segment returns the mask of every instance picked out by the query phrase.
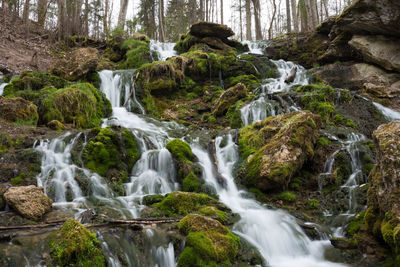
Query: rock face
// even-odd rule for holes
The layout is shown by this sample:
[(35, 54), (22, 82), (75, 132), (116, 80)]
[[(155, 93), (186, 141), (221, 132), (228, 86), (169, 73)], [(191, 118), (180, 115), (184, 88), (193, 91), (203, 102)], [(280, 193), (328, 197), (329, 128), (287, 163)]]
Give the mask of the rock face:
[(192, 25), (192, 26), (189, 33), (194, 36), (201, 37), (199, 38), (208, 37), (217, 37), (221, 39), (224, 39), (230, 37), (234, 35), (234, 33), (231, 28), (225, 25), (210, 22), (206, 22), (202, 21)]
[(99, 55), (97, 49), (93, 48), (80, 48), (67, 55), (53, 63), (53, 64), (50, 68), (50, 72), (63, 78), (70, 81), (76, 81), (83, 78), (88, 74), (96, 70), (98, 62)]
[(361, 53), (365, 61), (376, 64), (390, 71), (395, 70), (400, 72), (400, 45), (399, 41), (395, 39), (382, 36), (364, 36), (356, 35), (350, 40), (349, 44)]
[(247, 94), (247, 89), (245, 85), (241, 83), (239, 83), (234, 86), (226, 90), (220, 97), (216, 104), (216, 109), (215, 107), (214, 113), (218, 116), (223, 115), (228, 109), (233, 104), (240, 99), (245, 97)]
[(11, 122), (22, 121), (27, 122), (25, 124), (36, 125), (38, 120), (37, 106), (32, 103), (20, 97), (12, 98), (5, 98), (0, 95), (0, 113), (2, 117), (6, 120)]
[(8, 205), (14, 209), (24, 217), (34, 220), (38, 221), (47, 212), (51, 210), (52, 204), (54, 202), (43, 193), (43, 188), (31, 185), (32, 186), (27, 186), (13, 187), (9, 188), (4, 195), (4, 198)]
[(243, 181), (246, 186), (251, 187), (255, 187), (264, 191), (269, 191), (286, 189), (293, 175), (302, 167), (304, 162), (309, 158), (313, 156), (314, 150), (314, 145), (319, 135), (319, 129), (321, 126), (321, 117), (308, 111), (298, 111), (284, 115), (268, 118), (261, 122), (256, 123), (240, 130), (240, 135), (239, 142), (241, 154), (247, 162), (246, 166), (247, 172)]

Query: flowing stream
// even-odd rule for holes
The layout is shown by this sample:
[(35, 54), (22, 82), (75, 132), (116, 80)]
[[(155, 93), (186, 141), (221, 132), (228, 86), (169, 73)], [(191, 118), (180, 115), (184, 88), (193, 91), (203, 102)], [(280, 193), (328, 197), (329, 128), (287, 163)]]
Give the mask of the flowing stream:
[[(68, 133), (58, 138), (38, 141), (35, 147), (43, 153), (41, 173), (37, 177), (38, 185), (45, 187), (45, 192), (54, 199), (54, 207), (64, 210), (70, 210), (79, 219), (83, 211), (100, 205), (106, 210), (123, 218), (135, 218), (140, 216), (140, 212), (144, 207), (141, 200), (145, 195), (164, 194), (180, 189), (176, 179), (176, 172), (171, 155), (165, 147), (166, 143), (173, 138), (180, 137), (185, 128), (174, 122), (161, 122), (145, 115), (145, 110), (136, 97), (134, 79), (136, 70), (109, 71), (105, 70), (99, 73), (101, 81), (101, 90), (112, 103), (113, 113), (110, 118), (104, 119), (102, 127), (119, 126), (129, 129), (136, 136), (141, 152), (141, 158), (137, 161), (130, 174), (129, 181), (123, 185), (125, 189), (125, 196), (115, 196), (102, 177), (84, 168), (78, 166), (72, 162), (72, 149), (79, 140), (84, 148), (87, 142), (86, 132)], [(216, 137), (215, 141), (217, 164), (216, 170), (207, 151), (195, 139), (189, 142), (203, 169), (203, 178), (207, 183), (215, 188), (221, 202), (240, 215), (240, 220), (234, 225), (232, 230), (257, 248), (268, 266), (317, 266), (344, 266), (324, 260), (324, 250), (331, 245), (328, 240), (310, 240), (300, 226), (296, 223), (296, 219), (285, 211), (268, 208), (251, 198), (246, 191), (237, 187), (234, 180), (233, 167), (240, 159), (237, 146), (231, 133)], [(124, 233), (111, 233), (96, 232), (108, 258), (108, 266), (176, 266), (176, 257), (173, 245), (160, 231), (153, 229), (146, 229), (146, 240), (151, 244), (147, 256), (146, 263), (139, 262), (134, 243), (124, 237)], [(287, 92), (295, 85), (306, 85), (308, 81), (305, 69), (290, 62), (274, 61), (278, 68), (279, 78), (264, 80), (259, 92), (258, 98), (241, 109), (241, 114), (244, 125), (248, 125), (265, 118), (299, 109), (290, 99), (286, 99), (287, 110), (282, 110), (274, 95)], [(359, 175), (362, 168), (355, 143), (363, 140), (363, 136), (353, 134), (341, 145), (351, 156), (352, 174), (343, 186), (349, 188), (349, 210), (343, 213), (353, 214), (358, 207), (352, 196), (352, 191), (359, 183)], [(157, 52), (160, 61), (174, 55), (173, 44), (164, 44), (151, 41), (151, 50)], [(285, 78), (295, 66), (298, 73), (292, 83), (285, 83)], [(112, 244), (116, 244), (123, 250), (124, 262), (116, 255), (115, 248)], [(222, 186), (217, 182), (216, 171), (226, 179), (226, 186)], [(83, 189), (78, 179), (88, 181), (90, 188)], [(332, 172), (334, 157), (327, 164), (326, 172)], [(256, 53), (263, 50), (254, 47), (251, 52)]]

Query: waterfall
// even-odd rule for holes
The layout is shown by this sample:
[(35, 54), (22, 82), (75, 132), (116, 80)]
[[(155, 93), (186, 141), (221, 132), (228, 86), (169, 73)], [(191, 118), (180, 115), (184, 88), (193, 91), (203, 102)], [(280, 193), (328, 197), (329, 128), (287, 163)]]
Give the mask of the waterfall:
[(247, 41), (247, 40), (242, 42), (243, 44), (247, 44), (249, 48), (249, 52), (247, 53), (258, 54), (264, 54), (265, 47), (266, 48), (269, 44), (271, 42), (267, 41)]
[(374, 102), (373, 101), (374, 106), (379, 110), (380, 110), (385, 118), (386, 119), (390, 121), (393, 121), (400, 120), (400, 112), (394, 110), (384, 106), (378, 103)]
[(150, 43), (150, 50), (156, 54), (159, 61), (165, 61), (167, 58), (172, 57), (177, 55), (175, 50), (174, 49), (175, 43), (160, 42), (155, 40), (151, 40)]
[(207, 152), (195, 144), (192, 144), (192, 151), (198, 158), (203, 169), (203, 177), (207, 183), (213, 186), (219, 196), (220, 201), (226, 205), (234, 212), (239, 214), (242, 219), (233, 226), (233, 231), (240, 236), (244, 238), (257, 248), (269, 266), (343, 266), (343, 265), (327, 262), (323, 258), (324, 248), (330, 245), (329, 241), (311, 241), (306, 235), (296, 222), (295, 218), (281, 210), (277, 210), (267, 209), (255, 200), (250, 198), (246, 198), (246, 191), (237, 189), (232, 172), (232, 168), (239, 158), (237, 147), (233, 140), (232, 135), (228, 134), (227, 139), (227, 144), (221, 148), (223, 137), (220, 136), (215, 139), (216, 154), (218, 165), (218, 172), (226, 179), (226, 187), (222, 187), (213, 173), (213, 165)]
[[(289, 62), (279, 60), (277, 61), (272, 61), (277, 67), (277, 71), (279, 74), (279, 78), (270, 78), (266, 79), (262, 82), (258, 98), (240, 109), (241, 117), (243, 124), (246, 126), (265, 119), (265, 118), (295, 111), (300, 109), (293, 103), (286, 103), (287, 108), (284, 112), (280, 105), (276, 100), (272, 100), (271, 98), (275, 93), (289, 92), (293, 85), (299, 86), (308, 84), (308, 80), (306, 71), (302, 66)], [(286, 78), (294, 67), (297, 67), (297, 73), (293, 82), (291, 83), (285, 83)]]
[(1, 83), (0, 86), (0, 96), (2, 96), (4, 92), (4, 89), (8, 83)]

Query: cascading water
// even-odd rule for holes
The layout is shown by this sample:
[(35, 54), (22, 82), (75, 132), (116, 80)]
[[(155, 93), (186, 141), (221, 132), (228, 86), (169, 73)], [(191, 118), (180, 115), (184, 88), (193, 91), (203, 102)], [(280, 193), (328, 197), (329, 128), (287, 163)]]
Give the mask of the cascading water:
[(387, 120), (392, 121), (400, 120), (400, 112), (394, 110), (384, 106), (378, 103), (374, 102), (373, 103), (374, 105), (377, 109), (381, 111), (383, 115)]
[[(306, 70), (302, 67), (291, 62), (287, 62), (282, 60), (275, 61), (271, 61), (277, 66), (278, 78), (268, 78), (263, 81), (260, 87), (260, 93), (257, 99), (243, 107), (240, 109), (242, 121), (245, 126), (261, 121), (268, 117), (291, 112), (300, 109), (293, 103), (287, 104), (286, 110), (282, 110), (280, 103), (273, 99), (276, 93), (288, 92), (294, 84), (298, 86), (308, 84), (308, 80)], [(297, 72), (293, 82), (291, 83), (286, 83), (285, 80), (290, 74), (290, 73), (293, 68), (297, 68)]]
[(4, 91), (4, 89), (8, 83), (1, 83), (0, 86), (0, 96), (3, 95)]
[(258, 54), (263, 54), (263, 52), (265, 49), (269, 44), (269, 42), (267, 41), (243, 41), (243, 44), (247, 44), (249, 48), (249, 52), (247, 53)]
[(228, 134), (226, 145), (222, 148), (222, 143), (223, 137), (217, 137), (215, 141), (216, 152), (216, 156), (218, 164), (218, 171), (224, 178), (226, 182), (226, 186), (221, 186), (218, 182), (213, 170), (213, 164), (207, 152), (194, 143), (192, 146), (192, 151), (198, 158), (203, 169), (203, 177), (207, 183), (213, 186), (219, 196), (220, 201), (232, 209), (232, 211), (239, 214), (241, 218), (233, 227), (234, 232), (244, 238), (257, 248), (269, 266), (343, 266), (323, 260), (324, 247), (329, 246), (329, 241), (311, 241), (297, 223), (294, 218), (285, 212), (280, 210), (267, 209), (253, 199), (245, 197), (246, 192), (238, 189), (234, 181), (232, 170), (233, 166), (239, 159), (239, 155), (237, 150), (237, 146), (233, 141), (232, 135)]
[(157, 60), (161, 61), (165, 61), (167, 58), (172, 57), (176, 55), (176, 51), (173, 49), (175, 45), (175, 43), (161, 42), (153, 40), (151, 40), (150, 43), (150, 51), (154, 52), (157, 56)]

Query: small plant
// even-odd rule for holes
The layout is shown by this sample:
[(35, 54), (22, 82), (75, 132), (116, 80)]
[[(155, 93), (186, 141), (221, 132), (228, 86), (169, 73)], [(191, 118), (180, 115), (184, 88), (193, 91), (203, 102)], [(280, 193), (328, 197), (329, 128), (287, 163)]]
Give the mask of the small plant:
[(291, 192), (287, 191), (281, 193), (277, 195), (278, 199), (283, 200), (288, 202), (292, 202), (296, 201), (297, 198), (295, 194)]
[(308, 200), (307, 200), (306, 204), (306, 208), (311, 210), (312, 209), (317, 209), (319, 207), (319, 203), (318, 200), (314, 199), (310, 199)]

